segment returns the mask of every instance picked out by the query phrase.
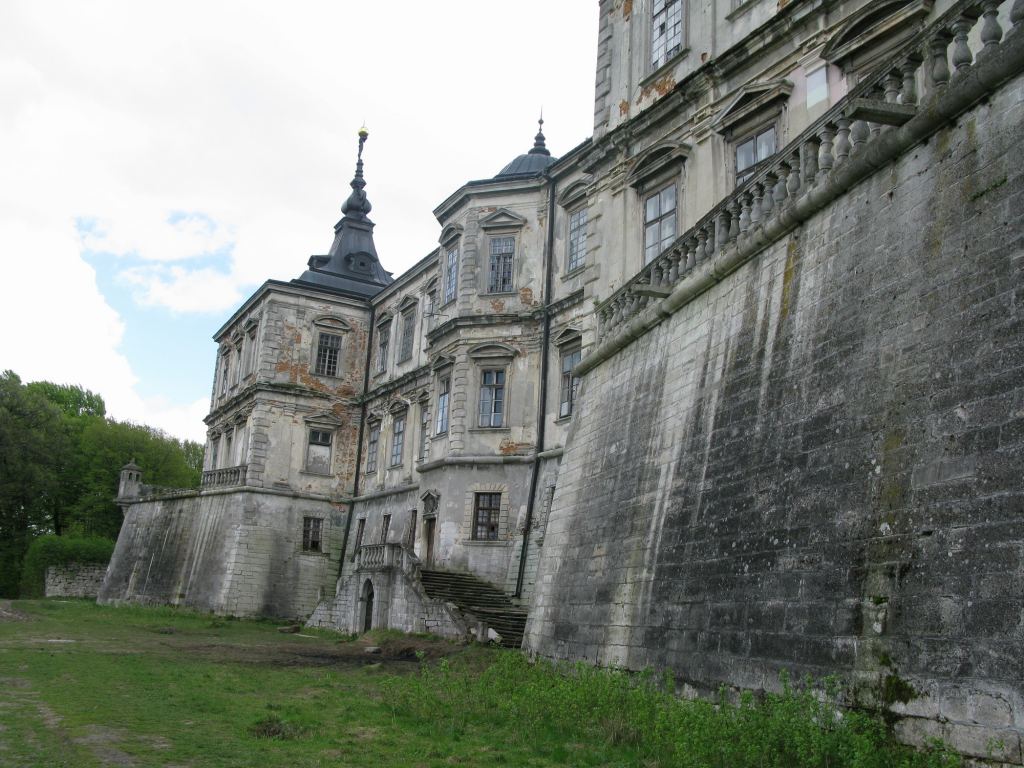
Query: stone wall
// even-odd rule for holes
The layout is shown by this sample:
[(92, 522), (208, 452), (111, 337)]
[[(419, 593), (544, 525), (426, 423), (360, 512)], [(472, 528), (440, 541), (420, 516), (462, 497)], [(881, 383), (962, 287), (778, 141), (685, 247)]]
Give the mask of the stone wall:
[[(145, 500), (128, 504), (125, 518), (98, 601), (104, 603), (172, 604), (234, 616), (265, 616), (306, 619), (323, 598), (332, 594), (337, 575), (347, 511), (343, 504), (251, 489), (187, 495), (182, 497)], [(322, 551), (303, 551), (303, 521), (306, 516), (322, 518)]]
[(55, 597), (95, 598), (99, 592), (107, 570), (107, 565), (92, 563), (69, 563), (65, 565), (47, 567), (45, 574), (45, 597)]
[(842, 675), (854, 702), (883, 706), (903, 717), (898, 727), (911, 742), (938, 735), (970, 754), (1023, 764), (1024, 705), (1024, 256), (1020, 219), (1024, 194), (1019, 136), (1024, 119), (1024, 81), (1019, 78), (860, 184), (588, 373), (566, 448), (548, 526), (525, 645), (539, 655), (628, 667), (673, 669), (682, 685), (704, 693), (725, 685), (754, 689), (778, 687), (779, 672)]

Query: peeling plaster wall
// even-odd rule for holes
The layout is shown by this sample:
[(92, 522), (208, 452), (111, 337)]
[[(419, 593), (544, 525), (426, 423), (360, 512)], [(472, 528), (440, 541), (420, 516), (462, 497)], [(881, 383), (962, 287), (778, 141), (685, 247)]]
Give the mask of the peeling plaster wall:
[[(777, 688), (779, 673), (841, 674), (857, 701), (892, 706), (906, 740), (942, 737), (963, 751), (1019, 764), (1024, 721), (1024, 246), (1020, 226), (1024, 187), (1018, 138), (1024, 119), (1024, 80), (1018, 78), (956, 122), (850, 192), (588, 374), (559, 475), (526, 636), (526, 647), (545, 657), (580, 659), (633, 669), (670, 668), (691, 689), (710, 693), (723, 684), (747, 688)], [(886, 678), (907, 682), (916, 694), (905, 705), (885, 700)]]

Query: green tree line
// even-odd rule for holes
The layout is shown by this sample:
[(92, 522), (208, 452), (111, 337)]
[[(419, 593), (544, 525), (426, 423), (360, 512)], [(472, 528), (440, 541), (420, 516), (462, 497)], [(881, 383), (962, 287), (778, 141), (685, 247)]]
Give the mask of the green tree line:
[(24, 555), (34, 538), (45, 535), (94, 536), (116, 541), (123, 517), (115, 502), (121, 467), (132, 458), (142, 469), (146, 484), (186, 488), (199, 486), (204, 448), (198, 443), (176, 439), (153, 427), (108, 418), (103, 397), (79, 386), (39, 382), (25, 383), (9, 369), (0, 375), (0, 597), (17, 597)]

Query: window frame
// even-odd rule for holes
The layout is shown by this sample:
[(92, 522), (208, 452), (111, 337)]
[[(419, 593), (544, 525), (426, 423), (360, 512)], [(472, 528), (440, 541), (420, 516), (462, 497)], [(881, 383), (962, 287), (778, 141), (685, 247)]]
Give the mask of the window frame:
[(569, 275), (586, 266), (586, 245), (587, 237), (588, 205), (584, 202), (567, 211), (566, 252), (565, 272)]
[[(677, 180), (673, 178), (665, 184), (643, 191), (641, 198), (643, 261), (644, 265), (650, 264), (669, 248), (679, 236), (679, 188)], [(673, 208), (667, 213), (662, 210), (662, 197), (670, 188), (673, 193)], [(652, 245), (648, 245), (648, 230), (656, 225), (658, 229), (657, 251), (651, 252)], [(671, 237), (667, 241), (662, 232), (662, 223), (671, 216), (673, 220), (673, 229)], [(648, 220), (648, 205), (654, 199), (658, 199), (659, 213), (655, 218)]]
[[(333, 449), (334, 429), (328, 429), (321, 425), (307, 425), (307, 436), (305, 458), (303, 465), (303, 471), (310, 474), (314, 474), (324, 476), (330, 476), (333, 459)], [(321, 472), (311, 468), (310, 456), (311, 454), (311, 448), (315, 445), (327, 448), (327, 472)], [(314, 442), (314, 435), (320, 436), (319, 440)], [(323, 441), (323, 436), (326, 436), (326, 442)]]
[[(500, 541), (500, 533), (503, 491), (478, 491), (474, 493), (471, 539), (475, 541)], [(487, 512), (486, 522), (481, 520), (481, 512)]]
[[(518, 244), (518, 237), (513, 233), (497, 233), (488, 237), (488, 266), (486, 294), (502, 294), (515, 293), (515, 256)], [(506, 244), (510, 244), (510, 250), (499, 250)]]
[(365, 535), (366, 517), (361, 517), (357, 519), (357, 526), (354, 544), (352, 559), (354, 561), (363, 545), (363, 540)]
[(378, 375), (386, 373), (388, 368), (388, 361), (390, 349), (390, 342), (392, 323), (392, 319), (390, 316), (377, 323), (377, 348), (376, 357), (375, 374)]
[(323, 526), (324, 518), (313, 516), (304, 516), (303, 523), (302, 551), (307, 553), (324, 554), (323, 539)]
[[(572, 374), (572, 369), (582, 360), (582, 349), (578, 342), (560, 350), (559, 404), (558, 419), (565, 419), (571, 417), (573, 412), (581, 378)], [(566, 363), (569, 363), (569, 371), (566, 370)], [(575, 358), (575, 362), (571, 361)]]
[(450, 423), (451, 375), (447, 374), (438, 377), (436, 424), (435, 435), (447, 434), (450, 427)]
[[(313, 375), (335, 378), (339, 375), (342, 343), (342, 335), (325, 329), (318, 329), (316, 336)], [(329, 339), (336, 339), (336, 345), (332, 348), (324, 342)], [(330, 351), (334, 351), (333, 361), (328, 360)]]
[[(649, 40), (647, 63), (649, 72), (653, 73), (670, 62), (678, 55), (685, 51), (686, 26), (686, 5), (685, 0), (652, 0), (650, 22), (648, 26)], [(661, 52), (656, 54), (659, 37), (658, 26), (663, 23), (667, 26), (664, 31), (665, 43)], [(674, 38), (669, 35), (667, 24), (678, 24), (678, 30)], [(678, 6), (678, 19), (673, 13), (671, 6)], [(671, 39), (675, 39), (674, 45), (667, 45)]]
[[(486, 363), (479, 368), (479, 380), (476, 429), (507, 429), (506, 407), (508, 386), (507, 377), (508, 366)], [(490, 405), (487, 417), (488, 424), (483, 424), (484, 414), (485, 392), (490, 392), (488, 399)], [(489, 384), (487, 380), (489, 374), (494, 374), (494, 381)], [(500, 408), (495, 411), (495, 403), (500, 403)], [(494, 423), (496, 416), (499, 423)]]
[(416, 309), (415, 305), (410, 305), (401, 311), (400, 315), (401, 323), (397, 363), (402, 363), (412, 359), (415, 347)]
[(420, 427), (418, 461), (422, 462), (427, 458), (429, 450), (429, 444), (431, 420), (431, 415), (429, 401), (421, 401), (420, 406), (421, 417), (420, 420)]
[[(731, 141), (731, 156), (735, 186), (739, 186), (756, 174), (764, 165), (768, 161), (778, 153), (779, 145), (779, 124), (777, 119), (759, 124), (756, 128), (747, 131)], [(753, 142), (754, 162), (740, 170), (738, 153), (741, 146)], [(763, 157), (759, 157), (759, 139), (770, 131), (773, 135), (773, 150)]]
[(390, 513), (384, 513), (382, 516), (380, 540), (379, 544), (386, 544), (388, 535), (390, 531), (392, 516)]
[(377, 474), (379, 465), (379, 446), (381, 431), (381, 421), (374, 421), (369, 423), (369, 430), (367, 438), (367, 450), (365, 470), (365, 474)]
[(459, 243), (457, 242), (445, 248), (445, 259), (443, 275), (442, 296), (442, 307), (454, 302), (458, 297), (459, 250)]
[(395, 468), (403, 466), (404, 462), (404, 450), (405, 432), (407, 412), (403, 411), (393, 415), (391, 433), (391, 439), (389, 453), (389, 461), (388, 468)]

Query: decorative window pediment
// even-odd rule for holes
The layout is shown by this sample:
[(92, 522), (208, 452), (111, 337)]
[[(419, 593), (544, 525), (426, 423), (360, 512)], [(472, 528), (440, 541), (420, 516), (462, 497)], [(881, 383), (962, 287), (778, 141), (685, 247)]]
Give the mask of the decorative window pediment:
[(314, 325), (325, 330), (340, 332), (347, 332), (351, 330), (350, 325), (344, 320), (338, 317), (329, 315), (322, 315), (313, 320)]
[(479, 360), (505, 360), (510, 359), (516, 355), (517, 351), (513, 348), (507, 345), (499, 343), (485, 343), (474, 346), (470, 349), (468, 353), (471, 358)]
[(376, 318), (375, 323), (376, 327), (379, 328), (390, 323), (393, 318), (391, 311), (384, 311), (380, 316)]
[(463, 227), (459, 225), (450, 223), (443, 227), (439, 242), (446, 247), (461, 237), (463, 233)]
[(855, 13), (842, 25), (822, 51), (822, 59), (839, 66), (847, 73), (864, 69), (882, 61), (889, 54), (919, 30), (920, 24), (932, 10), (933, 0), (881, 0), (864, 5), (862, 9)]
[(320, 427), (336, 428), (342, 425), (342, 419), (330, 412), (319, 412), (321, 413), (309, 414), (303, 418), (307, 426)]
[(783, 105), (787, 102), (793, 89), (793, 83), (785, 79), (775, 80), (747, 85), (741, 88), (737, 94), (712, 122), (712, 129), (728, 137), (737, 136), (752, 128), (777, 116), (782, 110)]
[(403, 298), (398, 307), (398, 312), (400, 313), (416, 308), (418, 304), (418, 300), (410, 295)]
[(454, 362), (454, 358), (446, 355), (438, 355), (431, 363), (431, 369), (435, 372), (452, 366)]
[(411, 403), (403, 397), (398, 396), (390, 401), (387, 407), (388, 412), (392, 414), (400, 414), (405, 412), (410, 408)]
[(570, 185), (558, 196), (557, 200), (558, 204), (564, 208), (572, 208), (585, 201), (587, 194), (587, 183), (582, 181), (577, 181)]
[(559, 347), (580, 343), (582, 337), (582, 333), (580, 329), (574, 326), (570, 325), (557, 334), (554, 338), (554, 344)]
[(500, 208), (484, 218), (480, 222), (480, 227), (485, 230), (502, 229), (517, 229), (522, 227), (527, 223), (525, 218), (505, 208)]
[(635, 159), (627, 175), (627, 183), (641, 192), (664, 182), (667, 176), (679, 169), (690, 155), (691, 146), (684, 143), (669, 142), (659, 144), (647, 150)]

